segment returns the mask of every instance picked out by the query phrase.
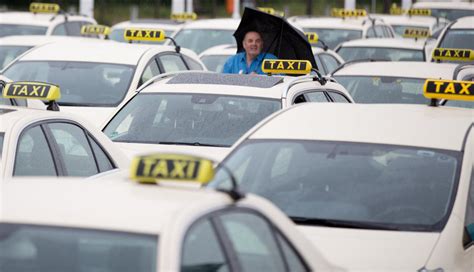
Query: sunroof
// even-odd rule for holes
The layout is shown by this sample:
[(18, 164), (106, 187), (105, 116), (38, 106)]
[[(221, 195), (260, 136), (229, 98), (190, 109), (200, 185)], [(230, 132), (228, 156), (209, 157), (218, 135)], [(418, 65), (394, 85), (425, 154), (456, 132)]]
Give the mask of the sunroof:
[(266, 88), (270, 88), (278, 84), (283, 82), (283, 78), (279, 77), (246, 75), (234, 74), (205, 73), (204, 73), (183, 73), (175, 76), (166, 83), (169, 84), (202, 84), (223, 85), (242, 86), (249, 87)]

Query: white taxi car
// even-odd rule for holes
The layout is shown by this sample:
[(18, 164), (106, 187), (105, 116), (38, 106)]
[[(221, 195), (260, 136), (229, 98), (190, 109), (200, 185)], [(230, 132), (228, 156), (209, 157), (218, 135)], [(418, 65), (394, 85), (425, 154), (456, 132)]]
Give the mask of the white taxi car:
[[(192, 50), (198, 54), (211, 47), (224, 44), (234, 44), (235, 40), (233, 34), (237, 28), (240, 22), (240, 19), (221, 18), (219, 19), (208, 19), (193, 21), (184, 24), (180, 30), (176, 32), (173, 37), (179, 45)], [(169, 41), (167, 44), (171, 44)]]
[(379, 39), (361, 39), (353, 40), (341, 43), (335, 50), (345, 61), (362, 60), (367, 60), (372, 59), (376, 60), (397, 61), (425, 61), (430, 58), (431, 50), (426, 47), (425, 41), (421, 40), (393, 39), (395, 38), (381, 38)]
[[(351, 104), (317, 105), (308, 103), (289, 108), (273, 115), (247, 133), (238, 143), (222, 163), (228, 170), (218, 169), (211, 187), (225, 189), (231, 187), (228, 172), (232, 172), (241, 191), (257, 194), (270, 200), (291, 218), (329, 261), (350, 271), (460, 271), (474, 271), (474, 151), (473, 110), (423, 105), (371, 105)], [(428, 80), (425, 89), (428, 98), (465, 98), (473, 101), (474, 82), (460, 81)]]
[(393, 38), (395, 35), (393, 30), (389, 25), (378, 19), (371, 20), (365, 17), (361, 18), (347, 18), (303, 17), (296, 16), (288, 18), (288, 21), (300, 27), (306, 32), (316, 32), (321, 40), (322, 40), (328, 45), (330, 49), (334, 49), (341, 43), (349, 40), (371, 38)]
[[(124, 33), (126, 29), (130, 28), (151, 29), (160, 29), (164, 30), (166, 36), (172, 37), (175, 32), (181, 28), (184, 22), (180, 21), (163, 19), (137, 19), (128, 21), (121, 22), (116, 24), (111, 27), (111, 32), (109, 36), (109, 39), (121, 42), (128, 42), (124, 37)], [(137, 41), (137, 43), (152, 43), (147, 41)], [(157, 43), (162, 43), (161, 41)]]
[(390, 25), (398, 36), (403, 37), (405, 32), (405, 29), (410, 28), (414, 28), (421, 29), (427, 31), (432, 35), (437, 33), (449, 23), (450, 21), (444, 18), (435, 17), (431, 16), (419, 16), (399, 15), (377, 14), (371, 14), (371, 16), (382, 19), (386, 23)]
[[(115, 180), (96, 182), (84, 182), (64, 179), (60, 182), (44, 180), (18, 180), (3, 183), (0, 189), (0, 262), (4, 271), (36, 270), (40, 267), (47, 267), (48, 271), (125, 271), (129, 272), (184, 271), (342, 271), (328, 263), (311, 243), (280, 210), (263, 198), (249, 194), (238, 194), (232, 190), (224, 191), (204, 190), (166, 186), (166, 179), (162, 174), (157, 182), (162, 186), (145, 185), (129, 181), (119, 182)], [(158, 159), (154, 157), (142, 159), (148, 167), (165, 169), (159, 163), (166, 163), (167, 179), (176, 171), (181, 173), (181, 166), (187, 172), (191, 164), (205, 163), (201, 160), (180, 160)]]
[(455, 0), (456, 1), (440, 1), (436, 2), (424, 1), (416, 1), (412, 6), (413, 8), (422, 9), (429, 9), (431, 12), (431, 16), (438, 17), (447, 18), (450, 22), (456, 20), (462, 17), (470, 16), (474, 16), (474, 3), (471, 2)]
[[(96, 128), (79, 117), (60, 112), (24, 108), (26, 107), (0, 106), (0, 180), (11, 177), (26, 176), (79, 176), (86, 177), (116, 171), (128, 167), (129, 161), (121, 151), (104, 135)], [(24, 98), (49, 100), (49, 109), (58, 110), (55, 100), (60, 96), (58, 87), (50, 84), (34, 82), (14, 82), (7, 83), (3, 90), (3, 97), (9, 98), (13, 97), (19, 100)]]
[[(63, 111), (76, 113), (91, 121), (99, 127), (127, 95), (133, 94), (136, 89), (144, 82), (156, 75), (163, 73), (184, 70), (205, 70), (205, 67), (194, 52), (176, 47), (155, 45), (118, 43), (114, 41), (83, 38), (79, 40), (67, 40), (50, 43), (32, 49), (17, 59), (1, 72), (4, 76), (14, 81), (40, 81), (53, 83), (59, 85), (62, 91), (62, 96), (59, 102)], [(148, 33), (147, 30), (138, 30), (133, 33)], [(153, 33), (162, 33), (161, 30)]]
[[(83, 25), (96, 24), (95, 19), (82, 15), (72, 15), (61, 11), (59, 5), (55, 4), (50, 4), (34, 3), (36, 6), (30, 5), (30, 12), (4, 12), (0, 13), (0, 37), (15, 35), (49, 35), (72, 36), (81, 36), (81, 28)], [(47, 9), (51, 7), (54, 9)]]
[[(168, 74), (151, 80), (136, 92), (114, 115), (103, 128), (104, 133), (130, 156), (150, 151), (163, 152), (184, 152), (195, 155), (209, 157), (219, 162), (227, 153), (231, 145), (244, 133), (271, 113), (298, 103), (309, 102), (332, 102), (351, 103), (352, 99), (341, 85), (315, 75), (292, 77), (253, 75), (223, 74), (207, 72), (183, 72), (174, 74)], [(309, 61), (291, 61), (295, 63), (294, 72), (297, 64), (306, 65), (305, 69), (311, 65)], [(286, 68), (289, 62), (282, 60), (274, 60)], [(282, 73), (281, 69), (273, 72)]]
[[(460, 70), (456, 71), (459, 65), (444, 63), (416, 62), (388, 62), (384, 61), (380, 62), (358, 62), (346, 63), (333, 73), (332, 76), (335, 80), (346, 88), (353, 98), (356, 103), (378, 103), (425, 104), (426, 100), (422, 95), (424, 83), (426, 79), (430, 78), (447, 79), (458, 79), (462, 80)], [(474, 74), (474, 67), (465, 67), (464, 73)]]
[(474, 50), (474, 16), (470, 16), (468, 17), (464, 17), (457, 20), (452, 23), (445, 28), (438, 39), (436, 46), (436, 48), (444, 48), (463, 49), (467, 49)]

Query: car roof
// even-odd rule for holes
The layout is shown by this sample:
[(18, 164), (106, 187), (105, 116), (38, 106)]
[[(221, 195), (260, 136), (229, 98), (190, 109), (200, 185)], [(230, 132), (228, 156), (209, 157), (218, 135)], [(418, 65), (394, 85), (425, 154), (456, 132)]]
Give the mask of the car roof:
[(183, 24), (183, 22), (174, 21), (174, 20), (152, 19), (138, 19), (136, 20), (120, 22), (112, 26), (112, 29), (115, 29), (120, 28), (120, 29), (132, 27), (137, 28), (161, 28), (165, 30), (171, 30), (173, 31), (179, 29)]
[(474, 29), (474, 16), (466, 16), (468, 17), (463, 17), (458, 19), (450, 28), (453, 29)]
[[(36, 14), (29, 12), (0, 12), (0, 24), (16, 24), (27, 25), (48, 26), (57, 21), (64, 21), (64, 15), (48, 14)], [(96, 22), (92, 18), (81, 15), (67, 15), (68, 20), (73, 21), (80, 20), (85, 21)]]
[[(292, 107), (280, 114), (276, 114), (248, 137), (252, 139), (286, 139), (309, 140), (339, 141), (412, 146), (460, 151), (462, 149), (466, 133), (473, 123), (472, 110), (452, 107), (432, 107), (425, 105), (394, 104), (389, 106), (380, 104), (310, 103), (303, 104)], [(312, 124), (311, 126), (301, 124)], [(387, 116), (387, 120), (383, 117)]]
[(318, 28), (325, 29), (327, 28), (332, 29), (338, 29), (361, 30), (368, 27), (369, 23), (363, 24), (365, 18), (359, 18), (355, 19), (349, 18), (346, 19), (329, 17), (294, 17), (294, 19), (289, 21), (303, 28), (313, 28), (320, 29)]
[(412, 78), (435, 78), (452, 79), (454, 70), (458, 64), (444, 63), (418, 62), (405, 62), (401, 61), (399, 62), (395, 61), (389, 62), (385, 61), (381, 62), (375, 61), (377, 62), (360, 62), (350, 63), (334, 73), (333, 76), (373, 76), (371, 75), (380, 76), (390, 76)]
[(224, 18), (219, 18), (215, 19), (203, 19), (194, 21), (190, 21), (186, 23), (183, 27), (183, 29), (214, 29), (233, 30), (237, 29), (237, 28), (240, 23), (240, 19)]
[(175, 51), (173, 46), (156, 45), (146, 44), (133, 44), (121, 43), (109, 40), (103, 40), (87, 38), (77, 40), (66, 40), (50, 43), (33, 49), (19, 59), (25, 61), (31, 60), (35, 61), (39, 60), (58, 61), (71, 61), (90, 62), (113, 63), (121, 64), (136, 65), (143, 54), (149, 50), (163, 51)]
[(378, 38), (374, 39), (360, 39), (343, 42), (340, 47), (377, 47), (392, 48), (411, 49), (415, 49), (424, 50), (424, 40), (407, 39), (397, 38)]
[(232, 55), (236, 54), (237, 50), (237, 49), (236, 45), (232, 44), (222, 44), (224, 45), (219, 45), (209, 48), (205, 50), (199, 54), (199, 57), (210, 55)]
[[(430, 27), (437, 23), (437, 19), (436, 17), (428, 16), (416, 16), (400, 15), (378, 14), (372, 14), (370, 15), (377, 18), (381, 18), (385, 23), (397, 25), (407, 25), (411, 26)], [(438, 18), (441, 20), (446, 20), (443, 18)]]
[(28, 46), (34, 46), (50, 42), (71, 39), (81, 39), (80, 37), (66, 36), (56, 36), (36, 35), (12, 35), (14, 36), (9, 36), (1, 37), (0, 40), (0, 45), (3, 46), (7, 45)]
[(417, 2), (413, 4), (413, 8), (431, 8), (450, 9), (474, 9), (474, 3), (470, 3), (461, 1), (448, 1), (444, 2)]
[(77, 180), (55, 180), (35, 178), (31, 180), (24, 180), (4, 181), (0, 190), (0, 220), (4, 222), (90, 228), (156, 234), (160, 233), (164, 226), (179, 216), (198, 213), (205, 207), (231, 204), (231, 199), (226, 194), (210, 190), (200, 190), (188, 188), (174, 188), (162, 186), (143, 185), (129, 181), (105, 180), (98, 182), (88, 182)]

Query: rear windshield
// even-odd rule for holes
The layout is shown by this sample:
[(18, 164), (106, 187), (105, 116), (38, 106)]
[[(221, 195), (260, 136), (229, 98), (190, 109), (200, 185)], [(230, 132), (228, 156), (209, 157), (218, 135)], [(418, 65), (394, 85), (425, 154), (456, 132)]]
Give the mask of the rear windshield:
[(439, 47), (442, 48), (448, 48), (469, 49), (474, 50), (474, 29), (449, 29), (443, 37)]
[(157, 249), (158, 237), (153, 235), (97, 230), (31, 225), (0, 223), (0, 271), (5, 272), (35, 271), (39, 272), (62, 271), (86, 271), (109, 272), (122, 271), (145, 272), (156, 271), (157, 259)]
[[(313, 28), (304, 28), (304, 32), (315, 32), (319, 35), (319, 40), (322, 40), (326, 44), (333, 50), (338, 45), (343, 42), (362, 38), (362, 30), (335, 29)], [(321, 43), (318, 43), (317, 46), (321, 46)]]
[(201, 60), (205, 65), (208, 70), (218, 72), (222, 72), (225, 64), (226, 62), (231, 56), (227, 55), (206, 55), (201, 57)]
[(15, 35), (45, 35), (47, 30), (47, 27), (38, 26), (26, 25), (3, 24), (2, 24), (0, 24), (0, 37)]
[(4, 68), (12, 61), (17, 57), (32, 47), (33, 46), (0, 46), (0, 71)]
[(425, 61), (423, 50), (402, 49), (398, 48), (369, 47), (342, 47), (337, 53), (346, 61), (372, 59), (378, 60), (397, 61)]

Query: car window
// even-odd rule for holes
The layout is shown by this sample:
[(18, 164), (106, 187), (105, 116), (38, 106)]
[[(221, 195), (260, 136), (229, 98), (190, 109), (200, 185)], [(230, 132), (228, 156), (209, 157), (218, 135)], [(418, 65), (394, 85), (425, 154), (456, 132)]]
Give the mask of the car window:
[(442, 39), (438, 47), (443, 48), (469, 49), (474, 50), (474, 29), (448, 29)]
[(309, 271), (309, 270), (298, 255), (294, 248), (292, 247), (286, 239), (284, 239), (280, 233), (277, 233), (276, 235), (279, 243), (282, 249), (283, 253), (288, 265), (289, 271), (296, 272)]
[(182, 55), (182, 56), (185, 60), (188, 65), (189, 69), (192, 70), (204, 70), (201, 64), (190, 57), (185, 55)]
[[(361, 30), (340, 29), (328, 28), (316, 28), (310, 27), (312, 28), (304, 28), (304, 32), (314, 32), (318, 33), (319, 39), (325, 42), (329, 47), (329, 48), (333, 49), (343, 42), (351, 40), (363, 38)], [(321, 43), (318, 43), (317, 46), (322, 47)]]
[(188, 70), (185, 63), (179, 55), (174, 55), (166, 54), (168, 55), (163, 55), (159, 56), (159, 59), (166, 73), (171, 72), (179, 71)]
[(52, 132), (57, 144), (66, 169), (67, 176), (90, 176), (98, 173), (97, 165), (83, 129), (75, 125), (66, 123), (49, 123), (48, 125)]
[(375, 26), (374, 27), (375, 33), (377, 38), (385, 37), (384, 32), (384, 30), (382, 26), (381, 25), (377, 25)]
[(13, 176), (56, 176), (57, 174), (51, 151), (46, 140), (46, 138), (40, 126), (39, 125), (34, 127), (26, 129), (21, 135), (18, 141), (17, 151), (15, 160)]
[(326, 73), (328, 74), (335, 70), (340, 64), (340, 62), (334, 57), (329, 54), (323, 53), (319, 55), (319, 56), (324, 64), (326, 68)]
[(387, 26), (383, 26), (384, 31), (385, 35), (385, 37), (392, 38), (390, 37), (394, 37), (393, 34), (392, 30)]
[(6, 45), (1, 45), (0, 48), (0, 71), (4, 68), (12, 61), (17, 57), (31, 48), (33, 47), (31, 46), (24, 46), (10, 45), (12, 46)]
[(273, 228), (269, 223), (258, 215), (244, 212), (233, 212), (219, 215), (226, 233), (230, 240), (239, 262), (241, 266), (242, 271), (286, 271), (282, 255), (278, 247)]
[(1, 160), (3, 148), (4, 134), (5, 133), (0, 133), (0, 158)]
[(314, 54), (314, 58), (316, 62), (317, 66), (317, 70), (318, 69), (320, 73), (324, 74), (328, 74), (328, 70), (327, 72), (326, 68), (323, 64), (319, 56), (319, 54)]
[(62, 24), (57, 25), (54, 29), (52, 33), (52, 35), (59, 36), (66, 36), (67, 34), (65, 23), (60, 23)]
[(209, 271), (222, 272), (229, 271), (229, 265), (224, 255), (224, 251), (220, 245), (215, 231), (209, 220), (209, 219), (199, 221), (192, 226), (185, 237), (182, 251), (181, 268), (181, 272)]
[(328, 93), (331, 97), (334, 102), (339, 103), (350, 103), (350, 101), (343, 95), (339, 93), (330, 91)]
[(357, 47), (348, 46), (344, 47), (341, 47), (338, 53), (345, 61), (360, 60), (373, 59), (377, 60), (392, 61), (424, 61), (425, 59), (424, 54), (422, 49), (406, 49), (398, 48), (376, 47)]
[(366, 38), (372, 38), (376, 37), (375, 27), (374, 29), (374, 27), (370, 27), (367, 31)]
[(161, 73), (157, 63), (155, 59), (152, 59), (145, 68), (143, 73), (140, 79), (140, 85), (144, 83), (153, 77)]
[(113, 163), (104, 150), (90, 135), (88, 135), (89, 143), (90, 141), (95, 157), (95, 158), (99, 167), (99, 172), (103, 172), (111, 170), (115, 168), (114, 164)]
[(305, 93), (306, 99), (307, 97), (308, 102), (329, 102), (323, 91), (315, 91), (311, 92)]
[[(81, 33), (81, 28), (83, 24), (84, 26), (84, 22), (75, 21), (73, 22), (67, 22), (66, 26), (67, 30), (67, 35), (70, 36), (82, 36)], [(88, 24), (90, 24), (89, 22)]]
[(466, 210), (465, 225), (469, 238), (467, 242), (470, 243), (474, 241), (474, 167), (471, 171), (471, 175), (470, 186), (467, 204)]

